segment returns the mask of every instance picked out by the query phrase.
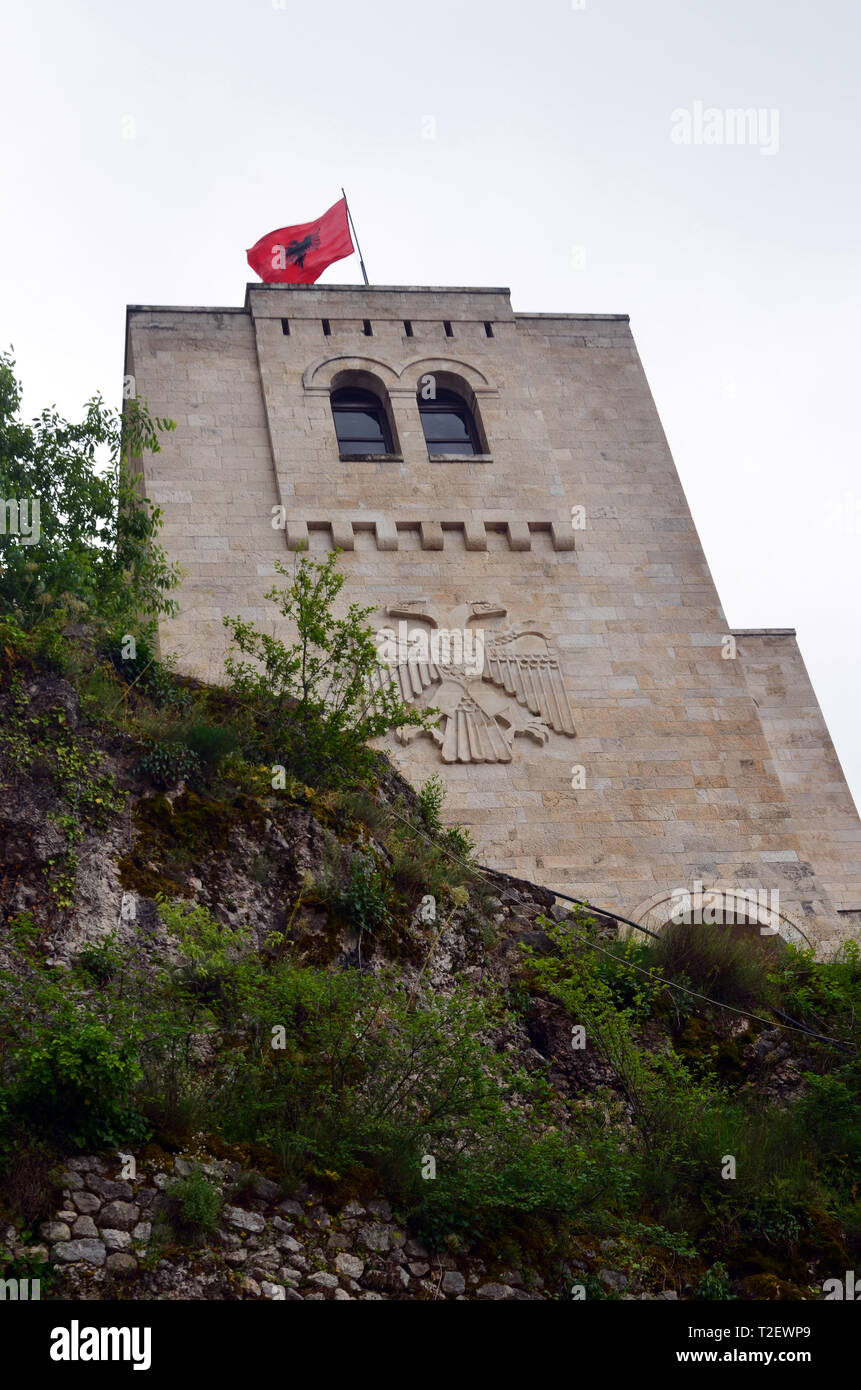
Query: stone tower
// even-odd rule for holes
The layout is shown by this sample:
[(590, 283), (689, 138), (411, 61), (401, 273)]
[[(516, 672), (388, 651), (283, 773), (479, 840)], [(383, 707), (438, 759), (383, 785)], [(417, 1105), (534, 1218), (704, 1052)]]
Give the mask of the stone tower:
[[(430, 648), (409, 697), (445, 710), (438, 734), (390, 744), (389, 753), (414, 785), (440, 771), (447, 787), (446, 816), (471, 827), (483, 862), (659, 927), (695, 885), (780, 903), (768, 918), (786, 936), (828, 951), (861, 926), (861, 825), (791, 630), (730, 632), (624, 315), (514, 314), (505, 289), (252, 285), (242, 308), (129, 308), (125, 368), (155, 414), (172, 416), (178, 427), (146, 466), (145, 492), (165, 510), (163, 545), (185, 570), (180, 617), (162, 626), (161, 645), (190, 673), (218, 679), (226, 641), (222, 616), (239, 614), (270, 625), (274, 609), (261, 598), (273, 581), (275, 562), (306, 541), (312, 553), (340, 547), (349, 597), (378, 607), (379, 625), (401, 635), (474, 633), (463, 653)], [(464, 669), (481, 635), (483, 669)]]

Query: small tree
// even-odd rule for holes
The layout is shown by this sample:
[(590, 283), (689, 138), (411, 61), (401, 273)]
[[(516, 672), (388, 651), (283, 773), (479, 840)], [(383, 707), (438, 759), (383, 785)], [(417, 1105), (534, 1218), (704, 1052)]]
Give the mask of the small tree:
[(373, 758), (368, 741), (408, 725), (426, 727), (435, 714), (409, 708), (401, 699), (397, 685), (381, 671), (379, 654), (366, 618), (376, 610), (351, 604), (342, 618), (332, 611), (346, 578), (337, 568), (337, 550), (320, 563), (299, 554), (291, 571), (276, 561), (276, 569), (292, 581), (287, 587), (274, 586), (265, 595), (294, 626), (297, 639), (289, 645), (240, 618), (223, 618), (243, 659), (227, 655), (225, 667), (235, 694), (253, 703), (259, 714), (264, 755), (291, 767), (291, 772), (313, 783), (335, 785), (359, 781), (370, 772)]
[(177, 604), (166, 595), (179, 583), (179, 572), (154, 541), (161, 524), (161, 512), (140, 495), (134, 462), (146, 451), (159, 452), (159, 431), (174, 429), (173, 421), (152, 418), (144, 402), (127, 401), (123, 412), (107, 408), (99, 395), (89, 401), (82, 422), (67, 422), (51, 407), (27, 425), (19, 417), (20, 388), (11, 357), (0, 353), (0, 545), (0, 613), (28, 631), (44, 623), (64, 623), (72, 614), (115, 636), (129, 630), (151, 638), (158, 617), (175, 613)]

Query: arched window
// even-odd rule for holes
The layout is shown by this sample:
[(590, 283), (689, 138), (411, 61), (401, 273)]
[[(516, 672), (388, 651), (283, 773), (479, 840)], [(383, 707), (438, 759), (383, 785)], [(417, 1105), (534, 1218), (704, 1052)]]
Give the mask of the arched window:
[(347, 387), (332, 392), (330, 399), (340, 453), (344, 455), (387, 455), (393, 452), (391, 434), (385, 410), (377, 396), (365, 389)]
[(477, 431), (471, 410), (464, 400), (452, 390), (437, 389), (433, 398), (427, 399), (421, 389), (416, 396), (429, 455), (448, 455), (473, 456), (480, 453)]

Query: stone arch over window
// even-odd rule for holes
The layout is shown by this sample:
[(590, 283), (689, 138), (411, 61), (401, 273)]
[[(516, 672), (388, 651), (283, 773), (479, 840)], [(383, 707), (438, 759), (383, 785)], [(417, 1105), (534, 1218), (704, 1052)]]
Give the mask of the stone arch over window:
[(388, 391), (378, 376), (364, 368), (342, 368), (331, 375), (328, 392), (339, 452), (342, 458), (375, 458), (396, 456), (399, 452), (397, 432)]
[[(786, 912), (772, 905), (771, 898), (763, 902), (764, 895), (718, 884), (702, 887), (702, 918), (708, 921), (712, 911), (719, 912), (722, 908), (729, 926), (753, 931), (766, 937), (778, 935), (789, 944), (804, 948), (812, 948), (815, 944)], [(685, 893), (663, 890), (647, 901), (641, 904), (630, 914), (632, 921), (658, 934), (689, 907), (691, 916), (695, 921), (697, 904), (692, 893), (689, 902), (685, 903)], [(643, 939), (632, 927), (620, 924), (619, 935), (624, 939), (634, 935), (637, 939)], [(720, 907), (715, 900), (718, 896), (722, 901)], [(715, 930), (721, 930), (719, 922), (715, 926)]]
[(303, 374), (302, 384), (306, 393), (328, 394), (339, 377), (346, 373), (364, 374), (376, 383), (375, 390), (386, 392), (400, 384), (398, 371), (385, 361), (373, 357), (348, 354), (332, 354), (310, 364)]
[(447, 457), (487, 456), (490, 451), (478, 399), (482, 386), (476, 387), (465, 375), (446, 366), (424, 363), (416, 375), (416, 399), (429, 455)]

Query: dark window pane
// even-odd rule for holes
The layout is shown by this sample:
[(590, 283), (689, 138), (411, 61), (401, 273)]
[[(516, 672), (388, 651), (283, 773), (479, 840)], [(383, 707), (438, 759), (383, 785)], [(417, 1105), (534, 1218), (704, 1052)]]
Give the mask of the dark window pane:
[(442, 411), (422, 411), (422, 419), (425, 435), (427, 441), (445, 439), (463, 441), (469, 441), (469, 429), (465, 418), (460, 412)]
[(449, 454), (463, 456), (474, 456), (478, 451), (477, 437), (469, 407), (461, 397), (453, 391), (440, 389), (433, 400), (426, 400), (418, 392), (417, 400), (429, 455)]
[(449, 454), (463, 456), (473, 456), (475, 452), (472, 442), (468, 440), (427, 440), (428, 454), (432, 456)]
[(331, 399), (333, 416), (340, 452), (352, 454), (386, 454), (392, 452), (387, 423), (383, 409), (377, 398), (367, 390), (346, 388), (334, 392)]
[(383, 438), (383, 432), (378, 412), (369, 410), (351, 410), (345, 411), (335, 407), (334, 413), (336, 428), (339, 436), (355, 438)]
[(339, 438), (339, 452), (344, 455), (362, 455), (387, 454), (389, 451), (384, 440), (379, 437), (372, 440), (354, 440)]

